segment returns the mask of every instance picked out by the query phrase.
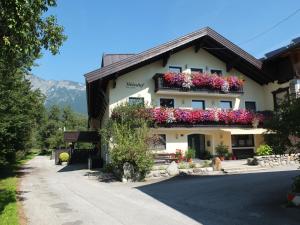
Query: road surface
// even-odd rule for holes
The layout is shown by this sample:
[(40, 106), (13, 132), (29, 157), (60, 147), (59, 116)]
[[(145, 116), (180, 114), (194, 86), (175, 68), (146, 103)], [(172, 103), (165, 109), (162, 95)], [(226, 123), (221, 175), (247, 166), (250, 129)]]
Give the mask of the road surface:
[(221, 225), (300, 225), (300, 209), (285, 207), (285, 198), (287, 190), (290, 186), (292, 177), (298, 175), (300, 171), (293, 170), (277, 171), (272, 170), (259, 173), (217, 176), (177, 177), (162, 181), (146, 182), (131, 184), (125, 184), (118, 182), (100, 182), (93, 177), (87, 176), (88, 170), (84, 169), (76, 170), (72, 167), (55, 166), (47, 157), (39, 156), (28, 162), (24, 168), (25, 175), (22, 179), (21, 186), (21, 198), (25, 214), (27, 216), (29, 225), (125, 225), (182, 225), (186, 224)]

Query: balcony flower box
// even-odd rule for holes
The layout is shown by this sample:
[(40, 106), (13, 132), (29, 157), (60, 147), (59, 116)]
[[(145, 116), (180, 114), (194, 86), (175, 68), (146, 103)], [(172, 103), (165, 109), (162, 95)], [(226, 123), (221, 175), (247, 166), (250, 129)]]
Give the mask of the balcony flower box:
[(251, 112), (243, 109), (237, 110), (217, 110), (219, 109), (203, 110), (198, 109), (192, 110), (188, 109), (158, 108), (153, 108), (151, 109), (147, 109), (151, 112), (149, 114), (153, 122), (158, 125), (167, 127), (171, 126), (172, 127), (189, 126), (208, 125), (220, 126), (235, 125), (246, 125), (251, 126), (254, 120), (261, 124), (262, 124), (263, 120), (263, 115), (261, 114)]
[(241, 79), (236, 76), (219, 76), (216, 74), (201, 73), (197, 72), (189, 74), (187, 73), (181, 73), (167, 72), (163, 74), (156, 74), (154, 77), (156, 87), (156, 91), (162, 89), (170, 89), (185, 92), (191, 91), (200, 92), (207, 91), (205, 92), (225, 93), (223, 94), (230, 93), (242, 93), (243, 91), (244, 80)]

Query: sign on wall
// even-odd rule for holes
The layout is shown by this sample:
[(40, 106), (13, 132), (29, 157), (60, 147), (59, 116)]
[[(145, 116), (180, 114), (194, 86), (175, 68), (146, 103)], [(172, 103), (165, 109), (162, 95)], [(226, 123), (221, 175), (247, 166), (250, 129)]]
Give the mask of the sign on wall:
[(144, 84), (145, 83), (133, 82), (126, 82), (126, 87), (129, 88), (143, 88)]

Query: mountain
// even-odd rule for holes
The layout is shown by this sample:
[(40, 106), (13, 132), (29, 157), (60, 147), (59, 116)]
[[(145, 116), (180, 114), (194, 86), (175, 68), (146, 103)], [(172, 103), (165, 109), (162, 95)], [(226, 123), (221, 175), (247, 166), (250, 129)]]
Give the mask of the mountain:
[(85, 85), (81, 83), (72, 81), (63, 80), (59, 81), (53, 80), (46, 80), (34, 75), (30, 75), (26, 77), (31, 81), (32, 89), (40, 89), (42, 93), (46, 96), (45, 107), (49, 107), (54, 104), (61, 106), (65, 106), (69, 105), (74, 111), (83, 114), (87, 114), (86, 97), (86, 92)]

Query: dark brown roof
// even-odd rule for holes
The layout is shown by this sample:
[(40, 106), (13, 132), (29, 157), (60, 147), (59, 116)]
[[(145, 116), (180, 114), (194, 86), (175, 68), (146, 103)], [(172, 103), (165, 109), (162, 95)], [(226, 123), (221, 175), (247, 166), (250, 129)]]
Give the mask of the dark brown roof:
[(109, 64), (101, 68), (85, 74), (86, 80), (89, 83), (109, 76), (118, 73), (123, 73), (130, 70), (130, 68), (136, 68), (140, 65), (141, 67), (146, 61), (150, 61), (163, 55), (171, 52), (177, 49), (190, 43), (196, 43), (196, 41), (202, 38), (206, 38), (213, 42), (217, 43), (221, 47), (225, 49), (230, 51), (231, 54), (242, 59), (244, 63), (248, 64), (248, 66), (255, 70), (255, 73), (258, 73), (262, 66), (262, 62), (257, 59), (243, 50), (239, 47), (228, 40), (209, 27), (206, 27), (199, 30), (186, 35), (158, 46), (137, 54), (131, 56), (125, 57), (125, 59)]
[(96, 143), (100, 141), (100, 137), (98, 132), (96, 131), (65, 131), (64, 134), (64, 141), (67, 142), (83, 142), (92, 143)]
[(264, 58), (260, 59), (263, 61), (267, 61), (275, 59), (280, 56), (292, 50), (293, 49), (300, 48), (300, 37), (298, 37), (293, 39), (292, 39), (290, 43), (287, 45), (279, 48), (270, 52), (266, 53)]
[(117, 62), (134, 55), (135, 54), (103, 54), (102, 59), (101, 67), (103, 67), (111, 64)]

